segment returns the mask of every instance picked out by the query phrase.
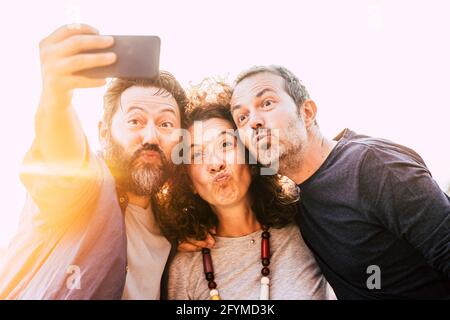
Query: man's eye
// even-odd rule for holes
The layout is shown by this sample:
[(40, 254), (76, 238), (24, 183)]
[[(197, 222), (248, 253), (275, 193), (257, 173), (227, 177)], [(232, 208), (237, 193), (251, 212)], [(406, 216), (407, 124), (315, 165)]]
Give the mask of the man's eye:
[(247, 117), (244, 115), (239, 115), (238, 118), (238, 122), (241, 123), (245, 121)]
[(139, 123), (140, 122), (136, 119), (130, 119), (129, 121), (128, 119), (128, 124), (132, 125), (133, 126), (137, 126)]
[(265, 100), (263, 103), (263, 107), (268, 108), (266, 107), (270, 107), (273, 103), (273, 101), (269, 100)]

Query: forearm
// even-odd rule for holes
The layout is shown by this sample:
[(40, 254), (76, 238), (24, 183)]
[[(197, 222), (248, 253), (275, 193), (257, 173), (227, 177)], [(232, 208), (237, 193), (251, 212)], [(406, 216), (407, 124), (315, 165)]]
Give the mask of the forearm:
[(105, 79), (89, 78), (77, 75), (78, 71), (109, 65), (115, 62), (116, 56), (112, 53), (88, 53), (89, 51), (111, 47), (115, 41), (112, 37), (104, 36), (99, 36), (97, 30), (87, 25), (79, 25), (78, 28), (70, 28), (66, 26), (59, 28), (39, 43), (43, 89), (39, 106), (35, 119), (35, 127), (36, 143), (43, 161), (64, 169), (79, 169), (85, 158), (86, 148), (85, 138), (81, 125), (71, 104), (72, 92), (76, 89), (97, 87), (105, 84)]
[(51, 101), (50, 99), (43, 97), (38, 108), (35, 118), (35, 136), (42, 158), (46, 163), (64, 167), (68, 169), (76, 169), (80, 168), (86, 156), (86, 142), (82, 127), (75, 111), (70, 104), (66, 107), (58, 106), (55, 105), (56, 101)]

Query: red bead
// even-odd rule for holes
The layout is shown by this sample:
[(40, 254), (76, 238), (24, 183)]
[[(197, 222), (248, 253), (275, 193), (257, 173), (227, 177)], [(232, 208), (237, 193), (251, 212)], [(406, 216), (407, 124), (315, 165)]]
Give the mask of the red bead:
[(205, 274), (210, 273), (214, 273), (214, 272), (211, 255), (208, 253), (203, 253), (203, 262), (204, 272)]
[(269, 239), (262, 239), (261, 244), (261, 259), (270, 259), (270, 250)]
[(208, 284), (209, 289), (212, 290), (217, 288), (217, 286), (215, 282), (213, 281), (209, 281)]
[(270, 273), (270, 269), (266, 267), (264, 267), (261, 271), (262, 275), (264, 276), (268, 276)]

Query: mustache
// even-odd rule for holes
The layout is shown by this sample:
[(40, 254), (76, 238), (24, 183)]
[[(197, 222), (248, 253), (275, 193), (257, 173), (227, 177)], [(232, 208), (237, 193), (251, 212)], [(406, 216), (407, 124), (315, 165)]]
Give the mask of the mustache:
[(266, 133), (264, 134), (270, 135), (272, 130), (273, 129), (268, 128), (258, 127), (259, 128), (252, 129), (252, 138), (258, 135), (259, 134)]
[(130, 160), (131, 163), (135, 161), (136, 159), (140, 157), (142, 153), (148, 151), (152, 151), (157, 152), (160, 157), (161, 160), (165, 160), (165, 156), (162, 150), (158, 145), (154, 144), (146, 144), (144, 145), (134, 153)]

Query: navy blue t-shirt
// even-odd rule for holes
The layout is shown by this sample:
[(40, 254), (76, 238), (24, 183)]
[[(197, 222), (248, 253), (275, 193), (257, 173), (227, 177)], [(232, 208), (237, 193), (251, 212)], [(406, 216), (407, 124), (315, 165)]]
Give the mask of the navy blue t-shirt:
[[(450, 199), (435, 182), (421, 157), (411, 149), (385, 140), (359, 135), (347, 129), (336, 138), (337, 144), (321, 167), (310, 178), (300, 185), (301, 197), (298, 221), (305, 241), (313, 252), (323, 273), (335, 291), (338, 299), (394, 299), (399, 298), (450, 299)], [(379, 276), (380, 289), (372, 287), (376, 282), (372, 276)]]

